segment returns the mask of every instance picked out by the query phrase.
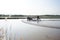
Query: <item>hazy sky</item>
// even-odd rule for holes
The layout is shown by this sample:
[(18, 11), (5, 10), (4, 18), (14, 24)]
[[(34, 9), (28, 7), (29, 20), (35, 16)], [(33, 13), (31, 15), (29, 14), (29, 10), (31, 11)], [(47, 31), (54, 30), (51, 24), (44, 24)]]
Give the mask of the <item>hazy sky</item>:
[(47, 14), (60, 14), (60, 0), (0, 0), (0, 14), (19, 14), (30, 15), (34, 15)]

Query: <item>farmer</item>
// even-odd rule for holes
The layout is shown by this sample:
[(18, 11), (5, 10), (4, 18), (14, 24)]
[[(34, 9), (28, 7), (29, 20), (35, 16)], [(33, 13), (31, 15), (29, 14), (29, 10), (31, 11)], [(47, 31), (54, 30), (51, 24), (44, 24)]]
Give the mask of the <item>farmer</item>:
[(38, 15), (37, 18), (37, 24), (39, 21), (40, 17)]

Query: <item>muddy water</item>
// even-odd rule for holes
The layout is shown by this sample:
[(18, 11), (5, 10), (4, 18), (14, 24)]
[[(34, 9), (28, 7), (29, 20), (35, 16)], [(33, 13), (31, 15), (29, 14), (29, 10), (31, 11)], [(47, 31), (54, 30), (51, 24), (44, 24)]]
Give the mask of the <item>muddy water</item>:
[[(39, 27), (35, 25), (27, 24), (22, 22), (21, 19), (13, 19), (9, 20), (0, 20), (0, 29), (2, 27), (6, 29), (7, 29), (7, 39), (10, 40), (8, 39), (15, 40), (60, 40), (60, 29), (52, 28), (45, 27), (39, 26)], [(56, 27), (60, 27), (60, 21), (53, 21), (55, 22), (51, 21), (41, 21), (40, 24), (48, 25), (51, 26), (52, 25)]]

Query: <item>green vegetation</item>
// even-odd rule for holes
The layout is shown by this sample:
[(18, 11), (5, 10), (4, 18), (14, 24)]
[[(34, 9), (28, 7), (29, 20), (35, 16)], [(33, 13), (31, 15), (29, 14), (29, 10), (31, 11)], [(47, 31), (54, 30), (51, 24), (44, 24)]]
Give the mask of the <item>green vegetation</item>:
[(11, 19), (26, 19), (27, 17), (36, 18), (37, 18), (37, 16), (41, 17), (40, 18), (48, 19), (52, 18), (50, 19), (56, 19), (60, 18), (60, 15), (4, 15), (0, 15), (0, 19), (6, 19), (4, 18)]
[(60, 15), (41, 15), (40, 18), (57, 18), (55, 19), (60, 18)]

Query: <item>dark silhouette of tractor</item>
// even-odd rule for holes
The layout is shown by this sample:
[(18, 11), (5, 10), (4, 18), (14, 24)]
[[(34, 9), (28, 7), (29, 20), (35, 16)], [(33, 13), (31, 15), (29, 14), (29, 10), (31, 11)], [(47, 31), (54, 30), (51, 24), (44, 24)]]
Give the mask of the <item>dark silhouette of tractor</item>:
[(27, 17), (27, 21), (31, 21), (33, 19), (31, 17)]

